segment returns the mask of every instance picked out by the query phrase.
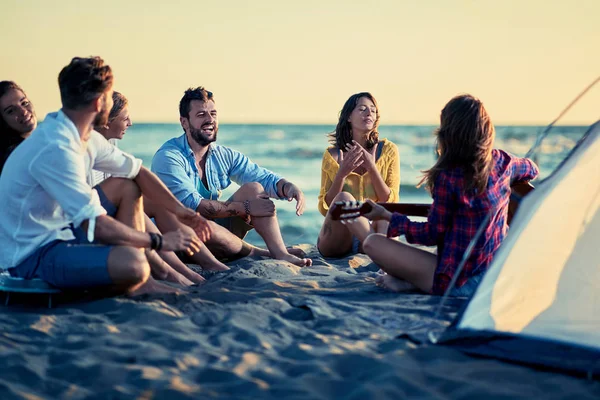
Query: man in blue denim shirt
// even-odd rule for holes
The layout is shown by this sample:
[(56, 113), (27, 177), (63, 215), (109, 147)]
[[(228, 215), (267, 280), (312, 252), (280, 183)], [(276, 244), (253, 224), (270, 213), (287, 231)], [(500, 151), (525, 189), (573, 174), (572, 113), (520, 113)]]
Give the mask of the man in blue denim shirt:
[[(258, 166), (241, 153), (226, 147), (212, 144), (217, 139), (218, 119), (213, 94), (202, 87), (186, 90), (179, 106), (181, 124), (185, 132), (182, 136), (170, 139), (156, 153), (152, 162), (152, 170), (184, 205), (199, 212), (203, 216), (213, 221), (211, 239), (205, 244), (217, 257), (230, 259), (250, 255), (269, 256), (301, 266), (311, 265), (312, 261), (302, 257), (303, 251), (296, 249), (286, 249), (280, 231), (272, 198), (297, 200), (296, 213), (301, 216), (305, 205), (304, 195), (297, 186), (274, 173)], [(254, 247), (242, 241), (246, 233), (253, 227), (264, 240), (269, 251)], [(228, 201), (219, 201), (221, 191), (229, 186), (233, 180), (241, 186)]]

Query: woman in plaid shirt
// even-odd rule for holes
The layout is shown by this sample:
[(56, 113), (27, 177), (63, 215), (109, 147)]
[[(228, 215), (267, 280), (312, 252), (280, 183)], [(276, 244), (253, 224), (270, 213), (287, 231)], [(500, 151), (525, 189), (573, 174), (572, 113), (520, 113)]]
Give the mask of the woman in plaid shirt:
[[(457, 296), (470, 296), (488, 267), (508, 230), (507, 215), (512, 183), (534, 179), (538, 174), (538, 167), (530, 160), (513, 156), (501, 150), (493, 149), (495, 130), (490, 118), (481, 101), (470, 95), (459, 95), (451, 100), (442, 110), (440, 128), (436, 131), (438, 159), (432, 168), (425, 172), (420, 184), (424, 183), (431, 193), (433, 202), (426, 222), (415, 222), (400, 214), (390, 212), (372, 202), (373, 210), (365, 216), (372, 220), (390, 220), (387, 236), (372, 233), (363, 244), (364, 251), (387, 273), (378, 279), (378, 284), (393, 291), (399, 291), (417, 288), (425, 292), (440, 295), (444, 293), (453, 277), (467, 247), (486, 217), (491, 216), (458, 278), (451, 294)], [(438, 247), (438, 255), (404, 244), (389, 238), (404, 235), (409, 243)]]

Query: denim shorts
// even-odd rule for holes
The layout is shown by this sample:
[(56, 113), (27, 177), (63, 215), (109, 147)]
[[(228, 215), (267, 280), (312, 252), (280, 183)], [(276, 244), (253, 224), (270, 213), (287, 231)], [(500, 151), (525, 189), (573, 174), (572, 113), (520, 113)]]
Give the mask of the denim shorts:
[(471, 297), (477, 288), (485, 273), (481, 273), (481, 274), (469, 277), (467, 281), (463, 286), (459, 287), (455, 287), (450, 291), (449, 295), (455, 297)]
[[(80, 227), (72, 230), (76, 238), (69, 241), (56, 240), (42, 246), (15, 267), (9, 269), (11, 276), (27, 279), (39, 278), (58, 288), (72, 289), (111, 285), (113, 282), (109, 275), (107, 267), (108, 256), (113, 247), (89, 243), (85, 232)], [(102, 205), (109, 214), (115, 215), (117, 209), (106, 197), (100, 187), (96, 186)]]

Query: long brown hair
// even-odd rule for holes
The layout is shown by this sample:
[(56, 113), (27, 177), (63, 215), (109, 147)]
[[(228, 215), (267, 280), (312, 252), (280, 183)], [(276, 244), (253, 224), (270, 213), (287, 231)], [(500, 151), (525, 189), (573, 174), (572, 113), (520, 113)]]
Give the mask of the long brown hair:
[[(20, 133), (12, 129), (6, 122), (2, 116), (0, 116), (0, 141), (5, 142), (10, 142), (14, 140), (20, 139)], [(25, 94), (22, 88), (13, 81), (0, 81), (0, 97), (2, 97), (6, 94), (11, 90), (17, 90)]]
[(368, 92), (361, 92), (353, 95), (346, 101), (341, 111), (335, 131), (329, 134), (329, 142), (333, 145), (345, 152), (346, 145), (351, 143), (353, 139), (351, 125), (349, 121), (348, 121), (360, 98), (365, 97), (372, 101), (377, 110), (376, 117), (373, 130), (369, 134), (366, 143), (366, 147), (369, 151), (378, 141), (379, 135), (377, 130), (380, 118), (379, 109), (375, 98)]
[(465, 177), (468, 184), (466, 190), (476, 189), (480, 193), (486, 189), (492, 165), (492, 148), (495, 136), (495, 129), (488, 114), (481, 101), (473, 96), (466, 94), (455, 97), (449, 101), (441, 112), (439, 129), (435, 132), (436, 136), (438, 159), (431, 169), (423, 171), (424, 175), (418, 186), (425, 183), (428, 190), (432, 191), (437, 178), (442, 171), (450, 168), (459, 167), (464, 168)]

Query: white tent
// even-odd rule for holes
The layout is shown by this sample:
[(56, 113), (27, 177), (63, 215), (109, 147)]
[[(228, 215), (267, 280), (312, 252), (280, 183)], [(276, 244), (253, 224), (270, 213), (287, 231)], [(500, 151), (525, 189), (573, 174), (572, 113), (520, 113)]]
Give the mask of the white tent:
[(536, 189), (524, 199), (511, 225), (509, 233), (474, 295), (453, 324), (443, 336), (441, 342), (456, 345), (472, 353), (485, 354), (555, 368), (594, 374), (600, 372), (600, 123), (595, 123), (552, 175), (537, 185)]

